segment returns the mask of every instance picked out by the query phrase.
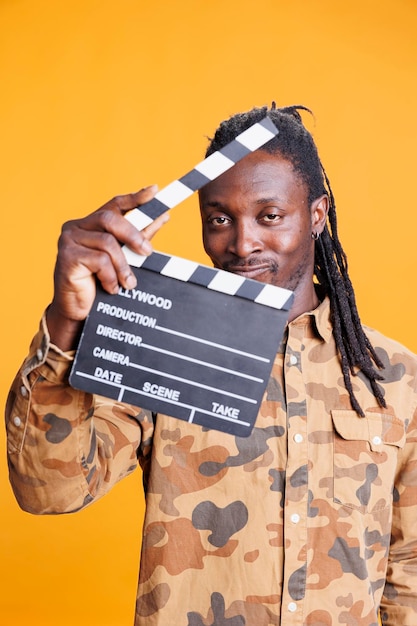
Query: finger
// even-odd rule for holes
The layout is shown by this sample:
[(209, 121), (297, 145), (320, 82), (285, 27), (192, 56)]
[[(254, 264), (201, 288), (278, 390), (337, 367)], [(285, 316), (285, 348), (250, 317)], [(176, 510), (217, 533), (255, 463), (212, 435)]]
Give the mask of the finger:
[(146, 187), (137, 192), (116, 196), (97, 211), (108, 208), (112, 210), (116, 210), (123, 214), (146, 203), (154, 197), (158, 190), (158, 186), (154, 184)]
[[(115, 246), (119, 246), (124, 244), (139, 254), (148, 255), (153, 251), (147, 237), (143, 231), (138, 231), (134, 225), (124, 218), (120, 208), (115, 206), (116, 200), (111, 201), (97, 211), (83, 219), (67, 222), (63, 228), (63, 233), (67, 234), (68, 246), (72, 240), (78, 244), (93, 248), (102, 249), (108, 247), (113, 250)], [(127, 200), (126, 204), (131, 206), (131, 202)]]
[(147, 228), (140, 231), (127, 220), (119, 219), (124, 215), (134, 209), (145, 204), (154, 197), (158, 189), (158, 185), (151, 185), (137, 192), (118, 196), (115, 197), (95, 212), (83, 220), (79, 227), (89, 230), (100, 230), (112, 233), (120, 243), (126, 245), (138, 254), (145, 255), (149, 255), (153, 252), (149, 241), (154, 235), (169, 218), (168, 214), (163, 214), (151, 223)]
[[(115, 293), (120, 285), (128, 289), (136, 287), (136, 279), (116, 238), (113, 234), (105, 231), (91, 231), (87, 229), (70, 227), (70, 229), (64, 229), (59, 242), (59, 247), (62, 251), (61, 257), (66, 267), (73, 268), (73, 275), (79, 278), (85, 278), (85, 273), (96, 274), (104, 289), (110, 293)], [(120, 220), (125, 220), (119, 216)]]
[(169, 212), (167, 211), (159, 216), (148, 226), (141, 232), (145, 235), (147, 239), (152, 239), (154, 235), (158, 232), (163, 225), (166, 224), (169, 219)]
[(85, 250), (78, 247), (73, 249), (77, 254), (77, 258), (71, 258), (66, 255), (65, 259), (58, 258), (54, 275), (55, 288), (54, 297), (55, 308), (61, 316), (71, 320), (83, 320), (87, 315), (93, 303), (96, 291), (95, 275), (105, 290), (111, 293), (115, 293), (118, 285), (118, 281), (114, 269), (107, 255), (90, 251), (84, 256)]

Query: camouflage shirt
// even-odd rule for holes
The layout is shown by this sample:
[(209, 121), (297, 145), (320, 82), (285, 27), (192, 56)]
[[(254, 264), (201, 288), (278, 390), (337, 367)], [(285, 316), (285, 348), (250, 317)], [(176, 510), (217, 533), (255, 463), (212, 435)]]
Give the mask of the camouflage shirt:
[(417, 625), (417, 360), (407, 349), (367, 328), (368, 335), (385, 365), (383, 387), (388, 408), (381, 410), (362, 375), (353, 378), (354, 391), (367, 416), (361, 418), (351, 409), (335, 347), (329, 316), (329, 304), (326, 299), (315, 311), (300, 316), (289, 325), (285, 341), (277, 356), (253, 433), (247, 438), (237, 438), (168, 417), (73, 390), (67, 382), (72, 356), (50, 346), (45, 322), (33, 341), (29, 355), (15, 381), (9, 398), (7, 427), (11, 482), (21, 507), (36, 514), (76, 511), (107, 493), (113, 484), (141, 464), (143, 471), (147, 502), (135, 626), (266, 626), (270, 625), (377, 626), (379, 608), (384, 625)]

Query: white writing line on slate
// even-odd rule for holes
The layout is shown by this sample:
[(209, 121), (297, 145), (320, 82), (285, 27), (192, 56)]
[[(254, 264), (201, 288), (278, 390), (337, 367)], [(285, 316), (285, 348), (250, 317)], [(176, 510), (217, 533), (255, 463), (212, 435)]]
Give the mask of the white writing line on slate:
[[(204, 361), (185, 356), (175, 352), (170, 351), (148, 344), (142, 343), (141, 346), (142, 349), (148, 349), (154, 351), (183, 360), (187, 361), (213, 369), (227, 373), (260, 383), (262, 384), (264, 381), (263, 379), (246, 374), (227, 368), (220, 366)], [(141, 366), (134, 366), (141, 370)], [(131, 366), (132, 364), (128, 365)]]
[(158, 325), (154, 326), (154, 330), (157, 330), (188, 339), (210, 346), (218, 348), (222, 350), (238, 354), (247, 357), (251, 359), (257, 360), (268, 363), (270, 362), (270, 359), (256, 355), (243, 351), (226, 346), (200, 338), (167, 328)]
[[(219, 389), (219, 387), (213, 387), (189, 380), (189, 379), (184, 378), (166, 373), (163, 373), (164, 378), (168, 378), (179, 382), (183, 382), (189, 385), (204, 389), (225, 395), (251, 403), (256, 405), (256, 400), (230, 392), (225, 390)], [(128, 366), (137, 369), (160, 375), (162, 371), (153, 369), (147, 367), (132, 363)], [(96, 380), (102, 380), (101, 378)]]

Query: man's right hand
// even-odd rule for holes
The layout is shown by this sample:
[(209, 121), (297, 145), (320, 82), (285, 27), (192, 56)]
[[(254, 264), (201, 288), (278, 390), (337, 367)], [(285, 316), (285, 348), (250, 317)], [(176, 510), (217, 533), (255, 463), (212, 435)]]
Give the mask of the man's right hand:
[(120, 246), (125, 244), (133, 251), (142, 255), (149, 255), (152, 251), (150, 240), (168, 219), (168, 214), (164, 213), (142, 231), (138, 231), (124, 216), (129, 211), (149, 201), (158, 190), (155, 185), (132, 194), (117, 196), (93, 213), (84, 218), (65, 223), (58, 243), (58, 253), (54, 276), (54, 295), (53, 300), (47, 311), (47, 322), (51, 341), (62, 350), (69, 350), (75, 348), (81, 331), (82, 325), (90, 310), (96, 294), (96, 278), (107, 292), (116, 294), (120, 286), (129, 289), (136, 287), (136, 280)]

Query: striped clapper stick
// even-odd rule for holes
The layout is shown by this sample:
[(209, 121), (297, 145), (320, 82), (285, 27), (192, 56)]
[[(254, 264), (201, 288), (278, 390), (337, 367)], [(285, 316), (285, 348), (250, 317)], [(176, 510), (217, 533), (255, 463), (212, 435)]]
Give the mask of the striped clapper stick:
[[(184, 259), (156, 252), (147, 257), (138, 255), (125, 248), (125, 253), (139, 284), (134, 290), (120, 289), (118, 295), (109, 295), (98, 285), (96, 298), (85, 324), (70, 376), (70, 383), (76, 388), (177, 418), (204, 427), (243, 437), (248, 436), (253, 428), (292, 303), (292, 292)], [(142, 229), (146, 225), (143, 220), (152, 204), (151, 221), (168, 208), (166, 196), (156, 204), (152, 202), (131, 213), (138, 213)], [(173, 195), (168, 202), (173, 206)], [(234, 163), (238, 160), (234, 151)]]
[(194, 167), (190, 172), (166, 186), (155, 195), (153, 199), (128, 214), (126, 218), (140, 230), (147, 226), (160, 215), (169, 209), (171, 209), (200, 189), (206, 184), (216, 178), (229, 169), (244, 157), (269, 141), (279, 133), (277, 129), (269, 117), (265, 117), (259, 122), (254, 124), (244, 131), (223, 148), (215, 152)]

